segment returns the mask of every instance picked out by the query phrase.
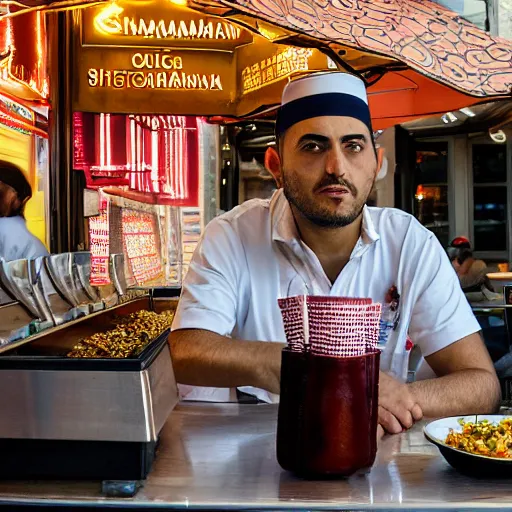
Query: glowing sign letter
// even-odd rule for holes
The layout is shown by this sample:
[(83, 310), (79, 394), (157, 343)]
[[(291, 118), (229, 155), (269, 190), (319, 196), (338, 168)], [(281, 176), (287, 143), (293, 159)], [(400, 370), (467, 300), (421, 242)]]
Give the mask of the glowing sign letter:
[(88, 78), (89, 86), (92, 87), (97, 87), (99, 82), (98, 70), (92, 68), (88, 70)]
[(112, 35), (122, 33), (123, 29), (119, 15), (125, 10), (113, 2), (100, 12), (94, 19), (94, 27), (99, 32)]

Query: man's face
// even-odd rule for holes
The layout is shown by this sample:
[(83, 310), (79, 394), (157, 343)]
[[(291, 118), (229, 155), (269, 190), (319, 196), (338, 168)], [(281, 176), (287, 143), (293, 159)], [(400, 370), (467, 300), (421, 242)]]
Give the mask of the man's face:
[(328, 116), (309, 119), (296, 124), (287, 130), (280, 147), (281, 169), (281, 182), (285, 194), (291, 205), (310, 221), (320, 226), (334, 228), (349, 225), (359, 216), (374, 184), (378, 170), (377, 160), (370, 133), (365, 124), (354, 118), (335, 116)]
[(20, 208), (21, 203), (19, 201), (17, 192), (10, 186), (5, 184), (0, 181), (0, 217), (7, 217), (12, 215), (12, 211), (13, 212)]

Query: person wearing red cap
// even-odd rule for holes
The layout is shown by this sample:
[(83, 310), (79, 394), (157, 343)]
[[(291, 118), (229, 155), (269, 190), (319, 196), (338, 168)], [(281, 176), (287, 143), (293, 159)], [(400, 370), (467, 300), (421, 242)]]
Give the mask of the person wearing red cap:
[(24, 216), (25, 205), (32, 196), (32, 190), (23, 172), (16, 166), (8, 162), (0, 161), (0, 258), (9, 261), (20, 259), (29, 259), (47, 255), (49, 253), (39, 239), (28, 231)]
[(452, 240), (447, 250), (448, 255), (456, 272), (463, 290), (467, 292), (472, 291), (479, 291), (485, 284), (490, 290), (490, 286), (487, 282), (486, 276), (489, 271), (486, 263), (482, 260), (478, 260), (474, 258), (469, 240), (465, 237), (459, 236)]

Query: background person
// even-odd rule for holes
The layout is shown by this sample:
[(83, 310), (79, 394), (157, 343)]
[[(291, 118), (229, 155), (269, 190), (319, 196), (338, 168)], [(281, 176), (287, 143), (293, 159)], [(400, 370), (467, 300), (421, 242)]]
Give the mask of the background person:
[(48, 251), (39, 239), (28, 231), (24, 215), (25, 205), (33, 194), (29, 183), (21, 169), (8, 162), (0, 161), (0, 258), (8, 261), (20, 259), (30, 259), (42, 256), (48, 255)]

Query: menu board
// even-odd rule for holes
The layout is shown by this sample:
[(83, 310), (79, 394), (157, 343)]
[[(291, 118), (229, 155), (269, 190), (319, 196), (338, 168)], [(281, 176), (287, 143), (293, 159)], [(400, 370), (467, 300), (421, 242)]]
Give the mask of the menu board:
[(122, 218), (123, 243), (130, 268), (135, 279), (139, 285), (158, 278), (162, 276), (162, 264), (159, 246), (155, 232), (155, 217), (150, 213), (129, 209), (122, 209)]
[(108, 216), (106, 211), (102, 211), (98, 216), (89, 217), (89, 240), (91, 256), (91, 284), (97, 286), (110, 284), (109, 261), (109, 251), (110, 241)]

